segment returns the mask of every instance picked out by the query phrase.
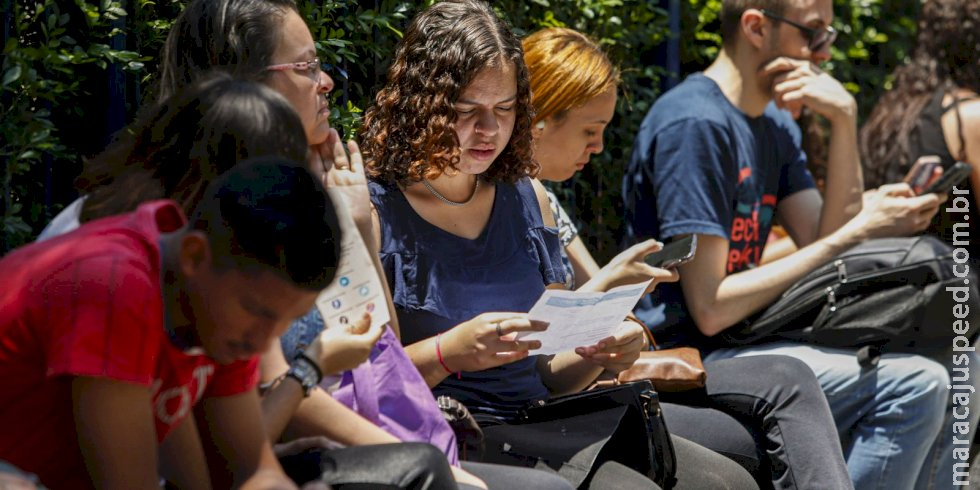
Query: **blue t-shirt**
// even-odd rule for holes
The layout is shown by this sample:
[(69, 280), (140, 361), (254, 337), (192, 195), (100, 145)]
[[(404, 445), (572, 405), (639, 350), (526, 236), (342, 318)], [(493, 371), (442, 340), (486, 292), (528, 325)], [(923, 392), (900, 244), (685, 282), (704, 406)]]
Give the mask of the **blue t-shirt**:
[[(814, 186), (800, 143), (799, 128), (787, 113), (770, 104), (761, 117), (749, 117), (729, 101), (715, 82), (701, 74), (693, 74), (682, 83), (659, 98), (645, 118), (638, 133), (623, 183), (628, 239), (639, 240), (654, 237), (665, 240), (684, 234), (702, 234), (728, 238), (730, 247), (726, 268), (728, 274), (754, 267), (759, 263), (771, 226), (776, 207), (783, 198)], [(662, 346), (683, 345), (710, 348), (712, 343), (698, 331), (691, 319), (679, 283), (661, 284), (654, 293), (643, 301), (637, 312), (641, 319), (662, 307), (665, 320), (653, 329)]]
[[(525, 177), (515, 184), (498, 183), (490, 219), (480, 236), (472, 240), (457, 236), (432, 225), (416, 213), (398, 187), (373, 181), (369, 183), (371, 198), (379, 216), (381, 231), (380, 256), (396, 308), (403, 344), (408, 345), (436, 335), (486, 312), (528, 312), (550, 283), (564, 283), (565, 276), (560, 257), (560, 245), (556, 229), (544, 226), (541, 216), (541, 209), (530, 181)], [(449, 395), (467, 405), (504, 410), (514, 409), (549, 396), (536, 367), (537, 355), (480, 372), (463, 372), (460, 379), (450, 375), (432, 390), (437, 395)]]

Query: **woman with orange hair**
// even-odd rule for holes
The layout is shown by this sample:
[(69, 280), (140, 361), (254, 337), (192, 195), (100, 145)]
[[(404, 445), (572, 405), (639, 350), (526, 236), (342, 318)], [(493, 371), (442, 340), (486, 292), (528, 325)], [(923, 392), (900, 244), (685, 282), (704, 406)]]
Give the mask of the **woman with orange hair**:
[[(705, 363), (708, 374), (706, 389), (683, 393), (661, 393), (665, 415), (672, 433), (731, 457), (752, 472), (762, 486), (780, 488), (847, 488), (851, 486), (828, 405), (810, 368), (786, 355), (729, 359)], [(566, 181), (590, 162), (590, 157), (603, 151), (603, 131), (615, 116), (620, 73), (595, 43), (579, 32), (564, 28), (549, 28), (535, 32), (523, 41), (535, 110), (532, 133), (535, 143), (535, 157), (540, 165), (539, 179), (556, 182)], [(549, 190), (549, 197), (563, 246), (568, 288), (587, 283), (601, 287), (647, 280), (660, 272), (643, 262), (642, 243), (616, 257), (601, 270), (578, 235), (575, 225)]]

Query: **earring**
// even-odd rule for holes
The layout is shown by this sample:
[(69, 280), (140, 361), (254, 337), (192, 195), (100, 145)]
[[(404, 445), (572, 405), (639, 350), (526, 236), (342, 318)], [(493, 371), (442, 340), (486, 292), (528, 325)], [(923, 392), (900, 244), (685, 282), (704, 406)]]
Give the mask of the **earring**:
[(540, 130), (543, 130), (545, 127), (545, 122), (546, 121), (542, 120), (538, 122), (535, 127)]

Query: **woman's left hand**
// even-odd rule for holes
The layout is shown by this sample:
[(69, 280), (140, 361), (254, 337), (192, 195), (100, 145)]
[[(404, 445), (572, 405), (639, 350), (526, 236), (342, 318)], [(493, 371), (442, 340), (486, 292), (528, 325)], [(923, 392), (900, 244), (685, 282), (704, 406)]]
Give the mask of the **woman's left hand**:
[(311, 148), (309, 165), (312, 172), (320, 178), (324, 186), (340, 192), (346, 202), (337, 204), (348, 208), (356, 225), (362, 236), (369, 237), (372, 228), (370, 199), (363, 159), (358, 146), (354, 140), (347, 141), (346, 149), (337, 131), (331, 128), (329, 138), (323, 143)]
[(635, 322), (627, 320), (623, 322), (613, 335), (602, 340), (594, 345), (576, 348), (575, 352), (583, 358), (601, 366), (614, 374), (629, 368), (639, 357), (645, 343), (645, 334), (642, 326)]

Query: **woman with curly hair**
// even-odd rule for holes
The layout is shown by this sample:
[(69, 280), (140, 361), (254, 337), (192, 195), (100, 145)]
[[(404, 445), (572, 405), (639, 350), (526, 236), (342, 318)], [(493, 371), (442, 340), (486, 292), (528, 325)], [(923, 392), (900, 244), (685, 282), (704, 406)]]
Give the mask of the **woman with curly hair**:
[[(901, 180), (915, 162), (922, 157), (938, 158), (943, 168), (948, 168), (958, 160), (974, 165), (968, 183), (957, 187), (969, 193), (950, 195), (950, 199), (969, 196), (969, 223), (976, 223), (980, 217), (977, 208), (980, 203), (980, 121), (980, 2), (973, 0), (931, 0), (924, 3), (918, 24), (916, 44), (910, 62), (896, 69), (894, 85), (878, 102), (861, 131), (860, 147), (865, 168), (866, 184), (869, 188)], [(938, 212), (928, 231), (952, 244), (954, 240), (954, 223), (966, 223), (960, 213)], [(971, 257), (980, 257), (980, 241), (972, 240), (969, 248)]]
[[(526, 313), (547, 287), (561, 287), (564, 277), (554, 223), (543, 187), (531, 178), (539, 171), (532, 154), (531, 125), (533, 118), (529, 80), (520, 42), (486, 4), (475, 0), (446, 0), (427, 9), (413, 19), (398, 47), (384, 87), (366, 113), (362, 141), (377, 220), (375, 230), (407, 352), (436, 395), (448, 395), (481, 412), (505, 414), (535, 401), (582, 390), (605, 369), (615, 373), (631, 365), (646, 342), (642, 327), (626, 320), (614, 335), (593, 345), (551, 356), (531, 355), (541, 343), (515, 339), (517, 333), (543, 330), (549, 326), (530, 320)], [(685, 441), (676, 440), (679, 488), (756, 488), (749, 475), (731, 461)], [(582, 487), (655, 488), (654, 482), (620, 464), (600, 457), (589, 473), (569, 480)], [(488, 443), (486, 450), (494, 460), (506, 460), (506, 449)], [(494, 432), (509, 430), (505, 424), (485, 428), (492, 441)], [(676, 278), (665, 272), (654, 281)], [(560, 437), (554, 438), (555, 445), (568, 444)]]

